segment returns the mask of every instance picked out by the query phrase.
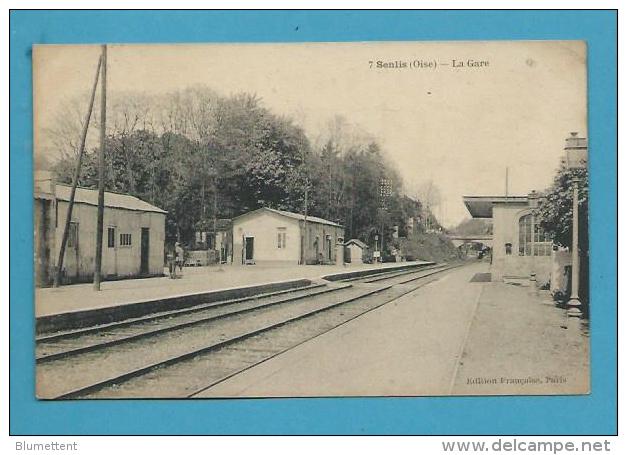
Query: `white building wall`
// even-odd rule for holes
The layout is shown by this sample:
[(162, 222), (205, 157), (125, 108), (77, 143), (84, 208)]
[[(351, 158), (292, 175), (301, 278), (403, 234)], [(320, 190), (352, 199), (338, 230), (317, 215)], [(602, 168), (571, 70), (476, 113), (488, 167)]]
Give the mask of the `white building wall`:
[(363, 249), (359, 246), (354, 244), (350, 244), (348, 248), (349, 248), (351, 261), (352, 264), (362, 264), (363, 262)]
[[(272, 262), (301, 264), (301, 244), (303, 249), (306, 263), (317, 263), (322, 253), (322, 263), (335, 263), (343, 259), (338, 257), (338, 242), (343, 239), (344, 228), (307, 221), (307, 235), (305, 235), (303, 221), (267, 211), (261, 211), (233, 220), (233, 262), (238, 264), (243, 263), (244, 253), (244, 240), (245, 236), (254, 237), (254, 263)], [(285, 232), (286, 236), (285, 248), (278, 248), (277, 236), (279, 232)]]
[[(495, 204), (493, 208), (493, 236), (492, 279), (497, 282), (508, 276), (517, 277), (529, 277), (533, 269), (536, 274), (536, 278), (539, 283), (545, 283), (550, 281), (551, 270), (552, 266), (551, 256), (519, 256), (519, 219), (530, 212), (526, 203), (517, 204), (508, 203), (506, 204)], [(506, 254), (506, 243), (512, 243), (511, 255)]]
[[(300, 229), (298, 220), (263, 211), (233, 221), (233, 263), (242, 263), (244, 255), (244, 237), (254, 237), (254, 251), (253, 256), (255, 263), (272, 262), (292, 262), (298, 265), (300, 258)], [(278, 232), (285, 232), (285, 248), (278, 248), (277, 236)]]
[[(104, 277), (130, 277), (140, 275), (141, 255), (141, 228), (149, 228), (149, 245), (148, 274), (153, 275), (163, 274), (165, 230), (165, 214), (153, 212), (143, 212), (105, 207), (103, 229), (103, 250), (102, 272)], [(93, 275), (95, 262), (97, 215), (97, 207), (89, 204), (76, 203), (73, 208), (72, 221), (78, 222), (78, 248), (67, 246), (64, 259), (64, 268), (69, 279), (87, 279)], [(57, 261), (59, 248), (61, 244), (67, 211), (68, 201), (58, 201), (55, 243), (51, 257), (54, 265)], [(115, 248), (108, 247), (108, 227), (115, 227)], [(120, 246), (120, 234), (131, 234), (131, 246)]]

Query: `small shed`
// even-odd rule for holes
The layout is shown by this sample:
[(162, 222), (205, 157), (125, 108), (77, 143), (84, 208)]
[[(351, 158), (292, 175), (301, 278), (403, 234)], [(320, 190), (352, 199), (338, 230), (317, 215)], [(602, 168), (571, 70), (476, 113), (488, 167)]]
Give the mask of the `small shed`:
[(364, 253), (366, 253), (369, 247), (362, 241), (358, 239), (351, 239), (345, 243), (345, 247), (347, 248), (349, 252), (350, 262), (353, 264), (362, 264), (364, 261)]

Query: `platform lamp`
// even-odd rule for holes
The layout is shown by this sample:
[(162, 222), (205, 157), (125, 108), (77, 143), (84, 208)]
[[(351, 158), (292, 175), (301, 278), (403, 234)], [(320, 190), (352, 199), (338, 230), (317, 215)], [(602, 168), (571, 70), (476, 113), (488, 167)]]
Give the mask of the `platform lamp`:
[[(567, 313), (569, 317), (573, 317), (580, 318), (582, 314), (581, 309), (581, 304), (579, 296), (579, 273), (580, 269), (579, 238), (579, 177), (575, 174), (572, 179), (573, 191), (573, 197), (572, 244), (571, 248), (572, 262), (571, 294), (568, 304), (568, 309)], [(585, 169), (587, 166), (587, 154), (588, 152), (587, 139), (579, 137), (577, 132), (571, 132), (569, 137), (566, 140), (565, 153), (566, 151), (566, 165), (569, 170)]]
[(535, 265), (536, 247), (536, 215), (539, 204), (539, 194), (533, 189), (528, 195), (528, 200), (529, 206), (531, 210), (531, 244), (530, 249), (531, 263), (530, 280), (535, 287), (535, 285), (537, 280), (536, 275)]

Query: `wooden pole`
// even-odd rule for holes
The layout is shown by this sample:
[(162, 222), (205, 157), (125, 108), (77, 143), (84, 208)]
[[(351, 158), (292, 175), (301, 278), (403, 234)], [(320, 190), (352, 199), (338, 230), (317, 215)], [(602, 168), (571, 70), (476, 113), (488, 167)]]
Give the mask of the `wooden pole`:
[(100, 291), (102, 267), (103, 234), (104, 214), (104, 194), (105, 162), (104, 158), (105, 154), (106, 126), (106, 105), (107, 49), (106, 45), (102, 45), (102, 62), (101, 69), (102, 73), (101, 82), (101, 115), (100, 138), (100, 147), (98, 159), (98, 172), (99, 176), (98, 191), (97, 231), (96, 232), (96, 247), (95, 266), (93, 286), (95, 291)]
[(307, 252), (309, 239), (308, 238), (308, 228), (307, 224), (308, 210), (308, 179), (306, 176), (305, 183), (304, 206), (304, 220), (303, 225), (304, 231), (303, 240), (302, 263), (301, 265), (307, 265)]
[(384, 226), (385, 218), (384, 208), (382, 208), (381, 211), (381, 226), (380, 247), (380, 255), (379, 260), (380, 258), (380, 263), (383, 264), (383, 259), (384, 239)]
[(214, 247), (218, 253), (217, 258), (218, 271), (222, 270), (221, 263), (222, 265), (222, 241), (218, 249), (218, 232), (217, 228), (218, 194), (218, 183), (217, 181), (218, 175), (217, 171), (215, 171), (213, 180), (214, 188), (213, 214), (214, 241)]
[(67, 211), (62, 239), (59, 251), (53, 286), (57, 288), (60, 284), (64, 258), (70, 223), (71, 221), (76, 189), (80, 175), (81, 166), (83, 157), (87, 133), (93, 107), (96, 89), (97, 87), (102, 61), (102, 55), (98, 61), (96, 73), (91, 92), (89, 104), (82, 128), (77, 163), (71, 189), (70, 198)]

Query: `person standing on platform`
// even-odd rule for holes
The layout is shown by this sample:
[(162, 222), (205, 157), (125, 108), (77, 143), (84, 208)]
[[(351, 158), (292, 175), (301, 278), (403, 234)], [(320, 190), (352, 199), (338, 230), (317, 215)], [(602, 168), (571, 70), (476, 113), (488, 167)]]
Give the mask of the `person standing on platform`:
[(184, 250), (181, 246), (179, 242), (176, 242), (175, 247), (176, 258), (176, 262), (179, 268), (179, 270), (182, 274), (182, 270), (184, 262)]
[(176, 254), (175, 249), (171, 246), (169, 246), (167, 252), (167, 261), (169, 273), (169, 275), (171, 279), (175, 279), (176, 277)]

